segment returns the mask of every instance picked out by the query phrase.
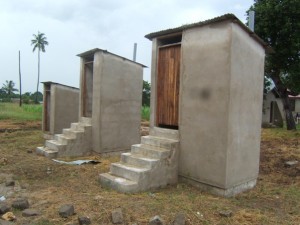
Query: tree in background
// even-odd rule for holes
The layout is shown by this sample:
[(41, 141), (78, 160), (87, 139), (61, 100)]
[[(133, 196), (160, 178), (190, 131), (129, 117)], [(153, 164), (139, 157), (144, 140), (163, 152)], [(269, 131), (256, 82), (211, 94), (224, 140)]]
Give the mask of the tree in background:
[(265, 75), (269, 78), (271, 78), (282, 100), (285, 112), (287, 125), (287, 129), (290, 130), (296, 129), (295, 121), (294, 121), (289, 100), (288, 95), (297, 95), (300, 91), (300, 9), (300, 0), (254, 0), (254, 3), (249, 10), (255, 10), (255, 33), (263, 39), (268, 44), (273, 48), (274, 53), (267, 55), (265, 67)]
[(142, 106), (150, 106), (150, 100), (151, 88), (151, 84), (149, 82), (145, 81), (143, 81), (143, 86), (142, 101)]
[(14, 82), (10, 80), (11, 81), (6, 80), (5, 85), (4, 83), (1, 89), (3, 93), (7, 95), (7, 97), (13, 97), (11, 96), (15, 93), (14, 92), (18, 91), (18, 89), (14, 88), (15, 84)]
[[(40, 76), (40, 51), (45, 52), (45, 46), (49, 44), (47, 41), (47, 38), (46, 38), (44, 33), (37, 32), (39, 33), (37, 35), (33, 34), (34, 37), (35, 38), (31, 40), (31, 45), (33, 45), (33, 51), (34, 53), (37, 48), (38, 50), (38, 73), (37, 88), (36, 93), (38, 93), (39, 82)], [(38, 95), (36, 95), (35, 103), (38, 103)]]

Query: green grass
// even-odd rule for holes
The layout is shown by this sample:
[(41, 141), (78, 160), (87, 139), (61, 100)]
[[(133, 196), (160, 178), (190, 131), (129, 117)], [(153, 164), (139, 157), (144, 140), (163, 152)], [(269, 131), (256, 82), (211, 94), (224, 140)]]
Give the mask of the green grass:
[(8, 119), (12, 120), (21, 121), (34, 121), (41, 120), (42, 118), (42, 105), (22, 105), (22, 107), (19, 107), (19, 105), (14, 103), (0, 103), (0, 120)]
[(145, 120), (149, 121), (150, 119), (150, 107), (148, 106), (142, 106), (141, 112), (141, 116), (143, 120)]

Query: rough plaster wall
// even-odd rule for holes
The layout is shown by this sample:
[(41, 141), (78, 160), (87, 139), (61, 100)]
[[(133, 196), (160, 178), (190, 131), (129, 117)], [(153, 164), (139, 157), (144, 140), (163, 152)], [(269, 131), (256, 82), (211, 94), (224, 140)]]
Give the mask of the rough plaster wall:
[(188, 30), (183, 33), (182, 44), (182, 52), (180, 102), (180, 123), (179, 127), (180, 137), (180, 148), (179, 171), (180, 175), (202, 182), (216, 186), (223, 187), (225, 182), (228, 114), (230, 71), (230, 57), (231, 30), (228, 24), (221, 23), (221, 24), (202, 27)]
[[(123, 150), (129, 150), (132, 144), (140, 143), (140, 131), (142, 91), (142, 80), (143, 68), (137, 64), (113, 55), (101, 52), (97, 52), (95, 56), (95, 61), (99, 59), (99, 63), (95, 64), (94, 71), (94, 90), (93, 115), (93, 126), (99, 123), (99, 127), (93, 128), (94, 151), (103, 152), (107, 152)], [(100, 92), (97, 94), (94, 92)]]
[(54, 102), (54, 107), (53, 114), (54, 120), (51, 120), (54, 122), (53, 129), (54, 134), (62, 133), (62, 129), (65, 128), (69, 128), (71, 123), (74, 122), (78, 122), (79, 99), (79, 90), (77, 89), (65, 87), (66, 86), (54, 85), (52, 84), (53, 88), (52, 88), (54, 96), (55, 97), (50, 100)]
[(259, 166), (261, 119), (263, 92), (264, 61), (265, 53), (264, 48), (255, 41), (236, 24), (232, 23), (231, 64), (230, 95), (228, 129), (228, 153), (227, 160), (226, 183), (226, 187), (231, 187), (257, 178)]

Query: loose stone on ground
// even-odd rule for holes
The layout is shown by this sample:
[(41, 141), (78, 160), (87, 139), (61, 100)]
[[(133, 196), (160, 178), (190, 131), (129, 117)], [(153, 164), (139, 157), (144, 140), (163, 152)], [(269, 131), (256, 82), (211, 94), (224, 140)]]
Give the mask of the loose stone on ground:
[(91, 224), (91, 221), (89, 217), (81, 216), (82, 217), (78, 217), (78, 219), (79, 225), (87, 225)]
[(64, 218), (66, 218), (73, 215), (74, 213), (74, 206), (70, 204), (66, 204), (66, 205), (61, 206), (59, 210), (59, 215)]
[(41, 214), (40, 213), (38, 210), (32, 209), (26, 209), (22, 212), (22, 216), (27, 217), (37, 216)]
[(10, 206), (5, 202), (0, 202), (0, 214), (4, 214), (9, 211), (10, 211)]
[(173, 225), (185, 225), (185, 215), (182, 213), (178, 213), (175, 218), (174, 223), (173, 221)]
[(115, 224), (119, 224), (123, 223), (123, 218), (122, 209), (120, 208), (118, 208), (112, 211), (112, 222)]
[(150, 219), (149, 224), (150, 225), (164, 225), (164, 223), (162, 219), (157, 215), (155, 216), (154, 217)]
[(219, 215), (223, 217), (231, 217), (232, 215), (232, 211), (230, 210), (223, 210), (219, 212)]
[(27, 199), (25, 198), (19, 198), (15, 200), (14, 200), (12, 204), (12, 207), (16, 209), (23, 210), (29, 208), (29, 203)]

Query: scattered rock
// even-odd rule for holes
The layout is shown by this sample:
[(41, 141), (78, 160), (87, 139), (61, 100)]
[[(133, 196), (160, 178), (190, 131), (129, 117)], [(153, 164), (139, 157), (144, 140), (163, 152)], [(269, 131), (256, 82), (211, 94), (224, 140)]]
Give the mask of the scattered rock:
[(17, 200), (13, 201), (12, 206), (14, 208), (22, 210), (29, 208), (29, 203), (27, 199), (25, 198), (18, 198), (20, 199), (15, 199)]
[(164, 223), (162, 219), (157, 215), (155, 216), (151, 219), (150, 218), (149, 225), (164, 225)]
[(230, 210), (223, 210), (219, 212), (219, 215), (223, 217), (231, 217), (232, 215), (232, 211)]
[(121, 208), (118, 208), (112, 211), (112, 222), (115, 224), (119, 224), (123, 223), (123, 216)]
[(32, 209), (26, 209), (22, 211), (22, 216), (27, 217), (37, 216), (40, 215), (40, 212), (36, 210)]
[(87, 225), (91, 224), (91, 221), (89, 217), (78, 217), (78, 219), (79, 225)]
[(3, 202), (0, 202), (0, 214), (4, 214), (9, 211), (10, 211), (10, 207), (7, 203)]
[(5, 213), (3, 216), (2, 214), (2, 219), (6, 221), (14, 221), (16, 218), (12, 212), (9, 212)]
[(34, 152), (30, 149), (31, 150), (27, 150), (27, 153), (32, 153)]
[(15, 181), (11, 179), (7, 180), (5, 184), (7, 186), (5, 187), (15, 186)]
[(285, 166), (287, 167), (291, 167), (296, 165), (297, 163), (298, 165), (298, 161), (296, 160), (291, 160), (293, 161), (289, 161), (285, 162)]
[(73, 215), (74, 213), (74, 207), (75, 206), (68, 204), (61, 206), (59, 210), (59, 214), (61, 217), (66, 218)]
[(174, 223), (173, 221), (173, 225), (185, 225), (185, 215), (182, 213), (178, 213), (175, 218)]

